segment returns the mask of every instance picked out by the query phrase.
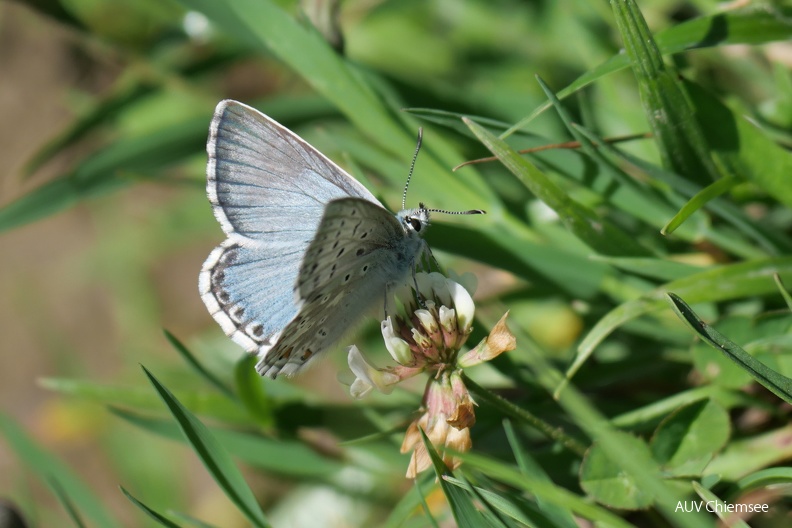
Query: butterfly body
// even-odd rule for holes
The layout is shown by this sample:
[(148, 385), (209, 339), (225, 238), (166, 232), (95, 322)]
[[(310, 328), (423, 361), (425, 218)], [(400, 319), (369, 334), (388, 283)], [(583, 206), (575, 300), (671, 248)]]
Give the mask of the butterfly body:
[(209, 255), (199, 276), (199, 291), (211, 315), (234, 341), (259, 357), (257, 372), (275, 378), (279, 373), (290, 375), (330, 348), (373, 304), (383, 301), (389, 287), (406, 279), (427, 247), (420, 235), (429, 222), (429, 211), (423, 207), (394, 214), (387, 211), (367, 189), (300, 138), (260, 112), (235, 101), (222, 101), (215, 111), (208, 142), (207, 193), (216, 216), (228, 238)]

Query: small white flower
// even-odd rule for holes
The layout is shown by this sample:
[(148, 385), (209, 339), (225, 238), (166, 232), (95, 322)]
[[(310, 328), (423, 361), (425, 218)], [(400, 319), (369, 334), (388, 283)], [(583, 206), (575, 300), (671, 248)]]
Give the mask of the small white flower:
[(349, 350), (348, 363), (350, 368), (356, 377), (350, 388), (350, 394), (357, 399), (361, 398), (368, 394), (374, 387), (386, 394), (392, 392), (394, 385), (401, 380), (397, 375), (387, 371), (378, 369), (369, 363), (356, 346), (352, 345)]

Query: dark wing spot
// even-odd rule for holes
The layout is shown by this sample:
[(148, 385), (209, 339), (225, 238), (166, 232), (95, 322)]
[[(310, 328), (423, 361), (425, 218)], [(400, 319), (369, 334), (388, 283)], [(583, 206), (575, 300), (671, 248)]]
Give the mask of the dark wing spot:
[(359, 238), (364, 239), (367, 237), (368, 233), (369, 232), (364, 232), (361, 236), (361, 237)]
[(365, 253), (365, 249), (363, 248), (359, 248), (356, 252), (356, 256), (361, 256)]
[(313, 351), (309, 350), (311, 349), (306, 349), (300, 359), (304, 362), (308, 360), (313, 355)]
[(260, 337), (263, 333), (263, 327), (261, 324), (257, 324), (251, 328), (251, 330), (252, 334), (258, 337)]
[(294, 349), (294, 347), (292, 346), (282, 352), (278, 357), (279, 360), (285, 360), (289, 358)]
[(346, 248), (341, 248), (337, 255), (337, 257), (339, 257), (344, 253), (345, 249)]

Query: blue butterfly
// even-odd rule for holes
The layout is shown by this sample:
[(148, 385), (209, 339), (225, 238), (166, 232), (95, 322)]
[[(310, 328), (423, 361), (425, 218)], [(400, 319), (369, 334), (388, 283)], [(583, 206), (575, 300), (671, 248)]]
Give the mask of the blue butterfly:
[(421, 235), (429, 223), (430, 208), (420, 207), (391, 214), (366, 188), (297, 135), (255, 109), (233, 100), (219, 102), (210, 127), (208, 142), (207, 195), (227, 239), (210, 253), (199, 275), (199, 292), (209, 311), (230, 338), (260, 359), (255, 369), (261, 374), (274, 378), (279, 374), (290, 376), (334, 345), (377, 301), (382, 302), (389, 287), (404, 282), (428, 248)]

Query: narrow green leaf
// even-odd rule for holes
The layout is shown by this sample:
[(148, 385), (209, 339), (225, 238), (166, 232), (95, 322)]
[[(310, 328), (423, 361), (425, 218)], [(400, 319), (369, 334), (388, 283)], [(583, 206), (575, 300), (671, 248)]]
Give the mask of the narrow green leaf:
[(59, 502), (63, 505), (72, 521), (78, 528), (85, 528), (86, 525), (83, 522), (78, 512), (76, 507), (61, 484), (54, 478), (49, 478), (48, 483), (55, 493)]
[(708, 202), (730, 190), (738, 183), (735, 179), (726, 177), (720, 179), (704, 188), (690, 199), (679, 211), (674, 217), (670, 219), (667, 223), (661, 230), (662, 235), (668, 235), (672, 233), (686, 220), (694, 213), (705, 206)]
[(40, 446), (30, 437), (6, 414), (0, 412), (0, 430), (12, 452), (32, 471), (44, 481), (53, 479), (69, 491), (70, 500), (82, 513), (100, 528), (114, 528), (119, 526), (98, 498), (76, 474), (55, 457)]
[(734, 498), (749, 493), (755, 490), (772, 486), (783, 485), (787, 487), (792, 487), (792, 467), (777, 467), (762, 470), (752, 473), (738, 480), (735, 484), (735, 488), (730, 495)]
[(720, 175), (711, 156), (708, 145), (698, 124), (692, 117), (695, 111), (678, 81), (676, 73), (664, 64), (662, 55), (637, 5), (634, 0), (611, 0), (611, 6), (634, 74), (637, 80), (646, 118), (649, 123), (663, 160), (663, 164), (688, 179), (699, 182), (710, 182), (718, 179)]
[[(503, 423), (508, 441), (521, 472), (525, 475), (548, 483), (552, 483), (552, 481), (538, 463), (527, 453), (522, 448), (522, 446), (510, 421), (505, 419)], [(542, 497), (537, 496), (536, 501), (539, 508), (556, 527), (563, 528), (577, 528), (577, 525), (571, 512), (567, 509), (559, 507), (551, 503), (546, 502)]]
[(700, 266), (692, 265), (671, 260), (665, 260), (658, 258), (622, 257), (624, 258), (593, 255), (591, 260), (601, 261), (634, 274), (645, 276), (652, 279), (670, 281), (684, 278), (693, 274), (707, 269)]
[(792, 296), (785, 286), (779, 275), (775, 273), (774, 279), (779, 290), (784, 299), (789, 310), (792, 310)]
[[(726, 509), (729, 505), (720, 499), (713, 493), (694, 480), (692, 484), (695, 491), (708, 505), (708, 511), (714, 511), (719, 518), (731, 528), (750, 528), (750, 526), (741, 519), (738, 515), (734, 515)], [(710, 506), (710, 502), (715, 504)]]
[(452, 475), (430, 441), (423, 429), (419, 429), (421, 434), (424, 445), (431, 459), (434, 470), (445, 496), (448, 501), (455, 520), (460, 528), (479, 528), (483, 526), (491, 526), (484, 523), (485, 519), (484, 515), (474, 505), (469, 494), (447, 482), (443, 477)]
[(643, 255), (647, 252), (606, 220), (598, 217), (593, 211), (579, 204), (572, 199), (535, 166), (515, 151), (506, 143), (476, 123), (466, 118), (462, 119), (480, 141), (538, 198), (556, 212), (569, 231), (594, 250), (600, 253), (619, 256), (630, 255)]
[[(677, 53), (700, 48), (736, 44), (745, 44), (756, 45), (776, 41), (789, 40), (792, 36), (792, 8), (772, 6), (765, 4), (727, 11), (686, 21), (663, 30), (655, 35), (655, 41), (664, 55)], [(597, 66), (587, 71), (558, 93), (559, 99), (564, 99), (590, 84), (603, 77), (629, 67), (630, 63), (629, 57), (623, 53), (619, 53)], [(546, 101), (500, 136), (504, 138), (523, 128), (540, 114), (551, 107), (551, 102)]]
[(273, 402), (265, 391), (261, 376), (255, 371), (255, 365), (258, 360), (255, 356), (245, 355), (235, 365), (234, 374), (235, 384), (239, 400), (253, 417), (264, 427), (269, 427), (273, 425), (275, 420)]
[(142, 367), (147, 377), (170, 411), (188, 441), (209, 472), (228, 497), (253, 525), (260, 528), (270, 527), (252, 492), (228, 454), (221, 446), (208, 429), (191, 413), (146, 369)]
[[(678, 295), (684, 297), (691, 302), (719, 301), (770, 294), (776, 291), (772, 278), (774, 274), (792, 279), (792, 256), (772, 259), (759, 259), (710, 269), (666, 284), (636, 299), (619, 305), (603, 317), (589, 332), (578, 347), (578, 354), (568, 372), (570, 378), (592, 353), (595, 347), (611, 333), (614, 329), (628, 321), (645, 314), (659, 310), (666, 306), (665, 294), (672, 290)], [(728, 289), (720, 286), (724, 284), (729, 284)]]
[[(700, 127), (706, 131), (708, 144), (717, 157), (718, 161), (732, 172), (733, 176), (753, 182), (771, 196), (787, 206), (792, 208), (792, 188), (789, 184), (789, 175), (792, 171), (792, 155), (788, 150), (781, 147), (754, 124), (719, 101), (715, 96), (691, 81), (684, 81), (685, 89), (696, 109), (696, 117)], [(709, 125), (718, 122), (718, 127)]]
[[(129, 407), (144, 410), (162, 409), (158, 397), (144, 387), (127, 387), (120, 385), (105, 385), (90, 381), (52, 378), (45, 378), (38, 381), (41, 387), (65, 395), (76, 396), (101, 405), (113, 405)], [(182, 402), (194, 412), (230, 423), (249, 425), (250, 421), (250, 416), (240, 405), (213, 391), (190, 391), (182, 394)]]
[(619, 415), (611, 419), (611, 423), (617, 427), (638, 430), (643, 430), (656, 425), (665, 417), (676, 409), (705, 399), (711, 399), (727, 409), (739, 405), (746, 406), (752, 403), (745, 395), (739, 392), (725, 389), (718, 386), (706, 385), (677, 393), (673, 395), (640, 408)]
[[(289, 476), (306, 478), (310, 477), (317, 478), (326, 477), (343, 469), (342, 462), (322, 456), (314, 450), (300, 442), (292, 440), (278, 440), (254, 434), (219, 428), (213, 428), (212, 433), (227, 452), (249, 464), (265, 470)], [(109, 408), (112, 413), (140, 428), (157, 435), (182, 442), (184, 438), (177, 425), (170, 421), (144, 416), (115, 408)]]
[(617, 528), (628, 528), (632, 525), (607, 509), (592, 503), (560, 486), (522, 474), (515, 468), (496, 459), (468, 452), (455, 454), (462, 459), (467, 468), (475, 468), (491, 478), (503, 481), (537, 497), (542, 497), (547, 503), (571, 510), (576, 514), (592, 521)]
[(493, 525), (507, 528), (515, 526), (511, 521), (500, 516), (502, 512), (511, 519), (516, 520), (523, 525), (530, 525), (530, 521), (520, 509), (510, 501), (506, 494), (500, 495), (482, 487), (472, 486), (469, 481), (463, 478), (455, 478), (451, 476), (445, 476), (444, 480), (450, 484), (458, 487), (466, 491), (476, 497), (479, 502), (487, 509), (491, 515), (490, 519), (494, 520)]
[(213, 374), (207, 370), (187, 348), (182, 342), (166, 329), (162, 331), (164, 332), (166, 338), (188, 365), (211, 385), (218, 389), (222, 393), (231, 399), (235, 399), (233, 392)]
[(723, 480), (736, 480), (752, 473), (768, 467), (785, 463), (792, 457), (792, 426), (786, 425), (769, 432), (742, 439), (732, 440), (729, 444), (706, 468), (706, 474), (720, 477)]
[(137, 499), (122, 486), (119, 487), (121, 491), (127, 499), (159, 524), (168, 528), (181, 528), (179, 525), (171, 521), (164, 516)]
[(669, 291), (668, 296), (677, 315), (691, 327), (706, 343), (719, 350), (746, 371), (758, 382), (788, 403), (792, 403), (792, 380), (772, 370), (754, 358), (737, 345), (731, 342), (724, 336), (702, 321), (680, 297)]

